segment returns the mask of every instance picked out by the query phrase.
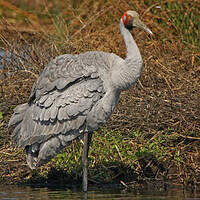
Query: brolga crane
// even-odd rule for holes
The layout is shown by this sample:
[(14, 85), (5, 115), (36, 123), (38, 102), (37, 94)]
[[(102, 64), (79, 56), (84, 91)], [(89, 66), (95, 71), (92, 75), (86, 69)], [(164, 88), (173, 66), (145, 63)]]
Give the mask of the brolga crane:
[(17, 106), (9, 122), (9, 126), (13, 125), (15, 127), (12, 134), (12, 138), (17, 147), (25, 148), (27, 156), (27, 162), (30, 168), (33, 169), (47, 162), (75, 139), (82, 138), (84, 142), (82, 158), (83, 172), (83, 191), (87, 191), (88, 187), (88, 151), (93, 131), (96, 130), (106, 122), (111, 115), (118, 101), (121, 91), (126, 90), (134, 84), (140, 76), (142, 68), (142, 58), (139, 50), (130, 32), (133, 28), (137, 27), (146, 30), (149, 34), (153, 34), (146, 25), (140, 21), (138, 13), (134, 11), (127, 11), (122, 16), (120, 22), (120, 30), (126, 45), (127, 55), (125, 60), (114, 54), (98, 51), (93, 51), (82, 53), (78, 55), (65, 54), (57, 57), (50, 62), (44, 69), (34, 84), (29, 98), (28, 102)]

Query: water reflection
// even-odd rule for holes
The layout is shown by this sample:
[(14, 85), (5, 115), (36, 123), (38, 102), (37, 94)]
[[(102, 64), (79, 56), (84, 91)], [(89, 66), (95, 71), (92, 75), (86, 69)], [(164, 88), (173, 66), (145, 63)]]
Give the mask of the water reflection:
[(12, 200), (41, 199), (45, 200), (58, 199), (82, 199), (87, 200), (85, 199), (91, 200), (89, 199), (102, 200), (104, 199), (107, 200), (160, 200), (166, 199), (167, 200), (183, 200), (181, 199), (190, 200), (194, 199), (196, 200), (200, 199), (200, 194), (198, 193), (185, 192), (185, 191), (178, 189), (171, 188), (170, 190), (166, 191), (154, 191), (148, 190), (127, 192), (122, 190), (117, 189), (113, 190), (98, 189), (92, 190), (87, 193), (82, 193), (81, 191), (65, 189), (34, 188), (26, 186), (27, 187), (17, 186), (0, 186), (0, 200)]

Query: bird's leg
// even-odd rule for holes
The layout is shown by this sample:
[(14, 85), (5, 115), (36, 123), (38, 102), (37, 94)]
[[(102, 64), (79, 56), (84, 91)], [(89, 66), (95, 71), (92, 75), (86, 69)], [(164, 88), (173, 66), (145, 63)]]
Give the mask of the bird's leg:
[(86, 132), (84, 135), (84, 141), (83, 152), (82, 157), (83, 173), (83, 184), (82, 182), (83, 186), (82, 184), (83, 190), (83, 192), (87, 192), (88, 186), (88, 153), (91, 140), (92, 136), (92, 133), (90, 133)]

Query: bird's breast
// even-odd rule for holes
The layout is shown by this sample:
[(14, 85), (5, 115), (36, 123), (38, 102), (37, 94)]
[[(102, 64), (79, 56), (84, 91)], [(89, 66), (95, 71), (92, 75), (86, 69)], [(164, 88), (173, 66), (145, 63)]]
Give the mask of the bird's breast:
[(111, 79), (112, 83), (114, 88), (121, 90), (126, 90), (128, 89), (137, 81), (141, 74), (142, 68), (142, 62), (141, 60), (127, 59), (125, 61), (116, 67), (112, 70)]

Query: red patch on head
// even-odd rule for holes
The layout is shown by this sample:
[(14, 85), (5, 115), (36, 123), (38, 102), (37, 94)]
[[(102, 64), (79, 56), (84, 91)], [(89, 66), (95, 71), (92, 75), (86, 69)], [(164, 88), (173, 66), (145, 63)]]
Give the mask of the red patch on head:
[(128, 14), (127, 16), (127, 12), (125, 12), (122, 17), (122, 21), (124, 25), (128, 30), (132, 30), (133, 26), (133, 17), (130, 15)]
[(122, 17), (123, 24), (127, 23), (126, 22), (127, 16), (127, 12), (125, 12)]

